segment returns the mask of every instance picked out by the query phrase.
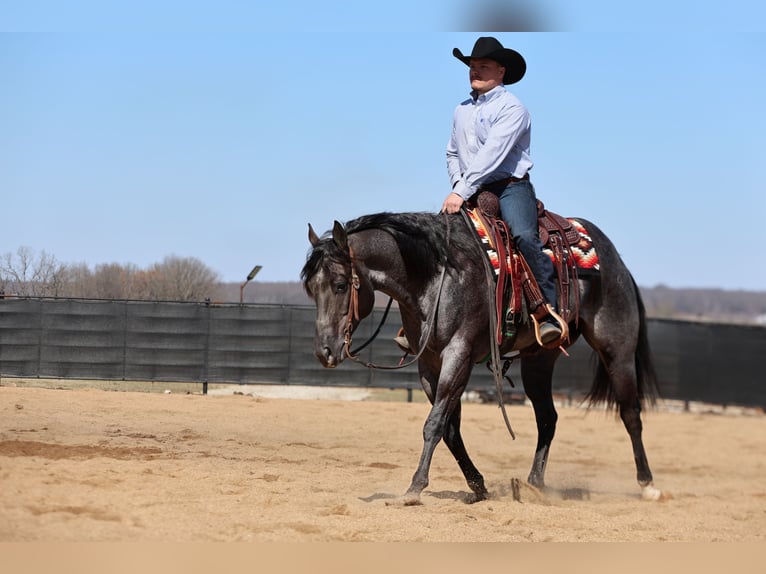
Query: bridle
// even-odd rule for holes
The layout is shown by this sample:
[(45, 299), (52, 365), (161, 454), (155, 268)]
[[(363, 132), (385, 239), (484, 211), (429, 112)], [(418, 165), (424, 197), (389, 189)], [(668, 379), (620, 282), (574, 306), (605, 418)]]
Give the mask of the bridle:
[(361, 282), (354, 263), (355, 259), (351, 245), (348, 246), (351, 263), (351, 272), (350, 295), (348, 311), (346, 321), (346, 326), (344, 330), (344, 351), (350, 358), (354, 358), (350, 352), (351, 336), (354, 321), (360, 321), (359, 304), (359, 293)]

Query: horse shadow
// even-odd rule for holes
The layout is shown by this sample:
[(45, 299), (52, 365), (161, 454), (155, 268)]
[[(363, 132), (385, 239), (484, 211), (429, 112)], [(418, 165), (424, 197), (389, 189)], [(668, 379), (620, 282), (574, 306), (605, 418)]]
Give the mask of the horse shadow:
[[(469, 505), (484, 501), (501, 500), (509, 498), (520, 503), (526, 503), (549, 504), (555, 501), (587, 501), (591, 499), (592, 490), (582, 487), (574, 487), (562, 488), (548, 487), (538, 488), (518, 478), (512, 478), (510, 481), (493, 485), (486, 499), (478, 499), (473, 492), (445, 490), (437, 491), (423, 491), (423, 496), (429, 497), (440, 500), (449, 500), (463, 503)], [(381, 500), (390, 502), (401, 498), (400, 495), (382, 492), (359, 498), (362, 502), (371, 503)]]

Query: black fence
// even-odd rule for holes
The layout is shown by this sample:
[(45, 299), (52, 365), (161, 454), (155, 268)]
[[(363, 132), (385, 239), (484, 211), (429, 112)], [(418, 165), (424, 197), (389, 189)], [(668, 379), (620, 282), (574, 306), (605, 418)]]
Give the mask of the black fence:
[[(415, 365), (395, 371), (366, 369), (348, 360), (336, 369), (323, 369), (313, 354), (314, 308), (303, 306), (245, 305), (28, 298), (0, 300), (0, 376), (7, 377), (178, 382), (199, 382), (206, 391), (208, 383), (312, 385), (420, 389)], [(766, 347), (766, 328), (659, 320), (649, 320), (649, 333), (663, 398), (758, 407), (766, 406), (766, 386), (759, 359)], [(588, 391), (593, 377), (592, 351), (581, 341), (570, 348), (570, 357), (558, 360), (553, 386), (556, 392), (579, 397)], [(391, 340), (400, 326), (399, 314), (393, 308), (377, 339), (360, 354), (364, 360), (385, 365), (397, 364), (402, 354)], [(492, 395), (495, 379), (483, 365), (476, 366), (468, 389)], [(364, 342), (379, 324), (383, 311), (377, 308), (355, 333), (355, 343)], [(522, 393), (517, 362), (507, 373), (518, 383), (517, 393)]]

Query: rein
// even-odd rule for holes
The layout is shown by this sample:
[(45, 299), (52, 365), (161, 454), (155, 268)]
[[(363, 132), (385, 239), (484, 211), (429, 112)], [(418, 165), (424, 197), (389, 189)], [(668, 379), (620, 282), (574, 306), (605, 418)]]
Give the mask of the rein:
[[(482, 254), (481, 258), (484, 264), (487, 282), (488, 304), (489, 327), (491, 359), (488, 365), (494, 376), (497, 394), (497, 399), (507, 428), (513, 440), (516, 438), (513, 430), (502, 398), (503, 374), (501, 364), (502, 359), (499, 346), (496, 335), (498, 327), (498, 321), (496, 313), (494, 312), (495, 304), (495, 286), (493, 278), (493, 271), (490, 265), (488, 258)], [(466, 224), (479, 244), (480, 249), (484, 249), (483, 248), (477, 234), (473, 232), (473, 225), (465, 209), (461, 209), (461, 213)]]
[(393, 302), (393, 297), (389, 297), (389, 300), (385, 309), (383, 316), (374, 333), (370, 337), (370, 338), (357, 348), (352, 350), (350, 354), (356, 355), (374, 341), (378, 335), (387, 318), (389, 312)]
[[(368, 368), (384, 370), (397, 370), (415, 363), (423, 353), (430, 338), (441, 298), (446, 274), (446, 263), (442, 266), (436, 298), (427, 323), (425, 338), (421, 338), (418, 351), (412, 360), (393, 366), (383, 366), (361, 360), (356, 353), (368, 345), (378, 335), (392, 302), (392, 298), (390, 299), (381, 323), (373, 336), (360, 347), (354, 350), (350, 350), (352, 339), (352, 329), (354, 320), (359, 321), (359, 298), (360, 280), (354, 264), (353, 250), (349, 244), (349, 254), (351, 258), (351, 282), (352, 290), (350, 296), (349, 308), (344, 335), (344, 352), (348, 358)], [(447, 230), (447, 244), (449, 247), (450, 235), (449, 220), (445, 213), (445, 219)]]

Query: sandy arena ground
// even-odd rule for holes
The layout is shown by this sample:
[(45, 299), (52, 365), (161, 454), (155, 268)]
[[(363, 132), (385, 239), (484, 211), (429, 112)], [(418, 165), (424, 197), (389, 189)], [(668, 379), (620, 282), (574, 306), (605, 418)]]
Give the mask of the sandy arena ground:
[[(612, 413), (562, 407), (547, 476), (549, 489), (542, 493), (526, 485), (536, 435), (531, 407), (508, 407), (518, 440), (512, 442), (495, 405), (467, 404), (464, 408), (464, 436), (471, 455), (487, 481), (492, 499), (467, 505), (468, 489), (456, 464), (443, 444), (437, 449), (422, 507), (402, 507), (390, 504), (405, 491), (420, 455), (422, 426), (429, 407), (425, 404), (328, 399), (321, 400), (223, 394), (218, 396), (2, 387), (0, 396), (0, 541), (188, 541), (740, 541), (766, 541), (766, 415), (735, 416), (699, 413), (646, 412), (644, 437), (656, 484), (668, 496), (656, 503), (640, 501), (627, 433)], [(512, 479), (521, 479), (520, 503), (512, 497)]]

